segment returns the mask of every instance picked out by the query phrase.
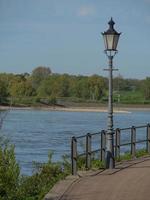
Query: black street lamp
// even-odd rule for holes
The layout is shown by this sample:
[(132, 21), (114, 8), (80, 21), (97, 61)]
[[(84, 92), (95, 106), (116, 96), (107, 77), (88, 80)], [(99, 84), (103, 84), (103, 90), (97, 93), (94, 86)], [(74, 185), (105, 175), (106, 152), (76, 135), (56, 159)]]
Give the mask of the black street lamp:
[(104, 40), (105, 48), (105, 52), (108, 58), (109, 62), (109, 68), (107, 69), (109, 72), (109, 89), (108, 108), (108, 124), (106, 142), (106, 168), (110, 168), (111, 169), (115, 167), (114, 152), (114, 140), (113, 133), (114, 135), (113, 124), (113, 80), (113, 59), (115, 55), (117, 52), (117, 46), (119, 39), (119, 37), (121, 33), (119, 33), (114, 29), (114, 25), (115, 23), (112, 18), (111, 19), (108, 23), (109, 24), (109, 28), (106, 32), (102, 33)]

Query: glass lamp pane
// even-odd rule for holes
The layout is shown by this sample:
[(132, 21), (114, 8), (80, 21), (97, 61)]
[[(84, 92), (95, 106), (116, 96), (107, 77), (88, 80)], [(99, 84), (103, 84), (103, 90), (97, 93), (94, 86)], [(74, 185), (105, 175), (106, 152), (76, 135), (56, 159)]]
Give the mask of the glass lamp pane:
[(105, 48), (106, 51), (108, 49), (107, 44), (107, 36), (105, 35), (103, 35), (104, 42)]
[(113, 48), (114, 51), (115, 49), (116, 51), (118, 42), (119, 38), (119, 35), (114, 35)]
[(113, 43), (114, 39), (114, 35), (110, 34), (108, 34), (107, 37), (107, 50), (113, 50), (113, 45), (114, 41)]

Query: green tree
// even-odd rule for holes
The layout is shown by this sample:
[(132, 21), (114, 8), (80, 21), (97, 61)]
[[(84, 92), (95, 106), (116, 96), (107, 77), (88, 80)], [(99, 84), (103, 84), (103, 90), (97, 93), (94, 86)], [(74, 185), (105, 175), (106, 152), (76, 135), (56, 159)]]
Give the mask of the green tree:
[(6, 83), (2, 80), (0, 78), (0, 103), (3, 104), (1, 103), (6, 103), (7, 101), (8, 93), (8, 89)]
[(87, 99), (89, 98), (88, 83), (88, 78), (84, 76), (72, 76), (70, 77), (69, 86), (69, 96), (80, 98)]
[(59, 76), (57, 80), (57, 82), (55, 82), (54, 88), (55, 86), (54, 91), (56, 92), (57, 96), (62, 97), (68, 97), (69, 95), (69, 76), (66, 74), (62, 74), (64, 75)]
[(42, 81), (48, 77), (49, 77), (50, 74), (51, 76), (51, 72), (52, 73), (50, 68), (48, 67), (40, 66), (36, 68), (32, 71), (32, 83), (34, 88), (37, 89), (39, 86), (41, 82)]
[(140, 89), (141, 81), (136, 79), (125, 79), (120, 75), (118, 76), (113, 79), (113, 84), (115, 92), (116, 91), (135, 91)]
[(150, 77), (147, 77), (143, 82), (142, 86), (142, 90), (144, 95), (144, 97), (146, 100), (150, 100)]
[(11, 97), (27, 97), (31, 96), (35, 93), (33, 88), (32, 87), (32, 83), (29, 81), (21, 81), (17, 82), (19, 81), (14, 81), (12, 85), (10, 86), (9, 90)]
[(95, 100), (99, 100), (103, 97), (104, 93), (104, 92), (106, 89), (106, 84), (103, 78), (96, 75), (92, 75), (94, 76), (89, 77), (89, 81), (88, 81), (90, 93), (90, 99)]
[(43, 80), (37, 90), (37, 96), (40, 97), (48, 97), (52, 95), (52, 96), (56, 96), (58, 92), (56, 91), (58, 90), (57, 87), (58, 87), (57, 85), (58, 79), (58, 75), (54, 75), (50, 76)]

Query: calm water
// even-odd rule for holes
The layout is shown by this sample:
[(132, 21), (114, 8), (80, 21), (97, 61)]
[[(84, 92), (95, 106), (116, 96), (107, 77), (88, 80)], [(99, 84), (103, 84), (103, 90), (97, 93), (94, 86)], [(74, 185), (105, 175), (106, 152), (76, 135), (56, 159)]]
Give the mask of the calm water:
[[(7, 115), (5, 119), (1, 130), (1, 134), (5, 135), (15, 146), (16, 155), (17, 159), (21, 166), (22, 172), (24, 174), (31, 174), (32, 170), (32, 161), (45, 162), (47, 159), (48, 151), (50, 150), (54, 152), (53, 160), (59, 160), (63, 154), (70, 154), (70, 140), (72, 136), (76, 136), (84, 134), (88, 132), (97, 132), (103, 129), (106, 129), (107, 123), (107, 113), (81, 112), (66, 112), (52, 111), (30, 110), (11, 110)], [(130, 126), (135, 125), (142, 125), (150, 122), (150, 112), (138, 112), (114, 114), (114, 121), (115, 127), (121, 128)]]

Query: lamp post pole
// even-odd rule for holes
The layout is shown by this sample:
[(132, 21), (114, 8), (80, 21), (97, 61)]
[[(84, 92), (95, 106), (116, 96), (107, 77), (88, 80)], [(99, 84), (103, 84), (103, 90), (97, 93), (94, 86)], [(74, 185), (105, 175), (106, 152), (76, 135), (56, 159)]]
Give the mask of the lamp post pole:
[(113, 56), (108, 56), (109, 62), (109, 93), (108, 108), (108, 130), (111, 132), (113, 129)]
[(117, 46), (119, 38), (119, 37), (121, 33), (119, 33), (114, 29), (114, 25), (115, 23), (111, 17), (111, 19), (108, 23), (109, 25), (109, 29), (106, 31), (102, 33), (104, 40), (105, 48), (105, 52), (108, 58), (109, 62), (109, 68), (107, 69), (105, 69), (109, 71), (109, 86), (108, 105), (108, 122), (107, 126), (106, 145), (106, 151), (105, 162), (106, 168), (107, 168), (111, 169), (115, 167), (114, 152), (114, 139), (113, 120), (113, 70), (115, 70), (113, 67), (113, 59), (115, 55), (117, 52)]
[(109, 70), (108, 68), (109, 74), (109, 87), (108, 104), (108, 122), (107, 126), (108, 126), (107, 132), (106, 153), (107, 151), (106, 156), (106, 168), (111, 168), (111, 169), (115, 167), (114, 156), (114, 150), (113, 145), (114, 147), (113, 129), (113, 56), (111, 55), (108, 56), (109, 64)]

